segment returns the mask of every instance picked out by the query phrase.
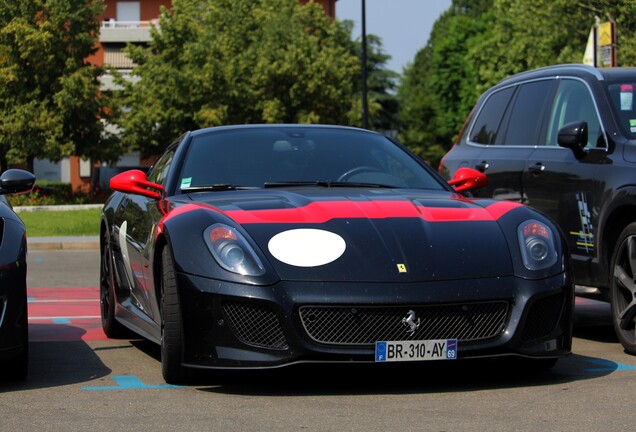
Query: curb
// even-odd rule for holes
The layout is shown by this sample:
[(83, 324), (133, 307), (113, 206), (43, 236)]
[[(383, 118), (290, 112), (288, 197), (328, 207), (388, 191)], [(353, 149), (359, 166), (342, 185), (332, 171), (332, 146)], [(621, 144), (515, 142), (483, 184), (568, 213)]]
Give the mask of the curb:
[(88, 236), (86, 237), (50, 237), (52, 238), (43, 237), (27, 238), (27, 246), (29, 250), (98, 250), (100, 244), (98, 236)]
[(15, 213), (27, 212), (48, 211), (61, 211), (76, 210), (97, 209), (101, 209), (103, 206), (103, 204), (77, 204), (73, 205), (55, 205), (33, 206), (18, 206), (12, 207)]
[(99, 250), (99, 242), (28, 242), (28, 246), (29, 250)]

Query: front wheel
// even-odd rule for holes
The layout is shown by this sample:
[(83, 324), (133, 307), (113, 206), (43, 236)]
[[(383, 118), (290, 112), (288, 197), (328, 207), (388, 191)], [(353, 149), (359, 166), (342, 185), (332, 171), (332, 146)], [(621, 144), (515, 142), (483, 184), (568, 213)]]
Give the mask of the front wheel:
[(617, 242), (612, 256), (611, 267), (613, 273), (610, 289), (611, 315), (614, 328), (618, 338), (627, 353), (636, 355), (636, 223), (632, 223), (622, 231)]
[(162, 252), (161, 302), (161, 355), (162, 373), (165, 381), (170, 384), (180, 384), (186, 382), (188, 378), (188, 369), (182, 366), (184, 341), (181, 308), (175, 273), (174, 264), (170, 250), (167, 245)]

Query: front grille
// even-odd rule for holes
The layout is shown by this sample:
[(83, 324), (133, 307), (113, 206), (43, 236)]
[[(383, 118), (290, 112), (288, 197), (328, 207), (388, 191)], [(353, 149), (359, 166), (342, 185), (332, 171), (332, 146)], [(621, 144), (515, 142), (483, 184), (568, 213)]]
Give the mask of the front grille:
[(549, 335), (554, 329), (558, 323), (562, 313), (564, 302), (564, 295), (560, 293), (556, 295), (551, 295), (535, 301), (531, 306), (527, 316), (522, 334), (522, 339), (526, 341), (540, 338)]
[(246, 344), (258, 347), (271, 349), (284, 350), (288, 348), (287, 342), (279, 322), (275, 315), (271, 310), (257, 306), (233, 302), (229, 302), (224, 305), (223, 309), (232, 330), (237, 338), (242, 342)]
[[(477, 341), (495, 337), (502, 333), (507, 323), (509, 304), (505, 301), (417, 306), (363, 306), (359, 307), (343, 306), (302, 306), (299, 311), (303, 326), (310, 338), (318, 342), (327, 344), (367, 345), (382, 341), (448, 339), (456, 339), (460, 341)], [(412, 310), (415, 314), (415, 322), (419, 322), (419, 327), (411, 334), (407, 320)]]

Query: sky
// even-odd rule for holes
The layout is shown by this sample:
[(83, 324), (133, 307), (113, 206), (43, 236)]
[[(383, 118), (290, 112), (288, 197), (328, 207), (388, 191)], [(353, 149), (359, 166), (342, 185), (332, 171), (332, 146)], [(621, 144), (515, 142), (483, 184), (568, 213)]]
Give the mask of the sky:
[[(387, 68), (401, 74), (405, 66), (413, 61), (417, 52), (426, 45), (434, 23), (441, 14), (451, 6), (451, 0), (365, 0), (366, 18), (366, 33), (378, 35), (382, 40), (382, 46), (385, 53), (389, 54), (393, 58), (387, 63)], [(361, 37), (362, 9), (362, 0), (336, 0), (336, 17), (341, 20), (347, 19), (355, 22), (352, 37), (356, 39)]]

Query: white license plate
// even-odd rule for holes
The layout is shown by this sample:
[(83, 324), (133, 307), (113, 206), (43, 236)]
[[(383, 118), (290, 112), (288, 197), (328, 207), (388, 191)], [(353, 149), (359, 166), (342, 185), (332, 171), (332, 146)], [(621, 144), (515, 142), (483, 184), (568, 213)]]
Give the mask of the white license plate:
[(457, 339), (450, 340), (431, 340), (409, 341), (382, 341), (376, 342), (375, 349), (375, 362), (408, 361), (445, 360), (457, 359)]

